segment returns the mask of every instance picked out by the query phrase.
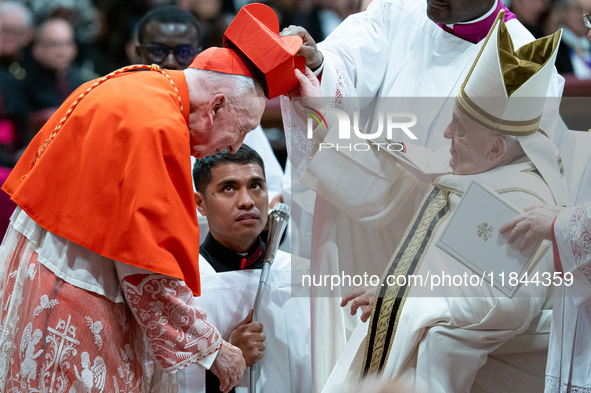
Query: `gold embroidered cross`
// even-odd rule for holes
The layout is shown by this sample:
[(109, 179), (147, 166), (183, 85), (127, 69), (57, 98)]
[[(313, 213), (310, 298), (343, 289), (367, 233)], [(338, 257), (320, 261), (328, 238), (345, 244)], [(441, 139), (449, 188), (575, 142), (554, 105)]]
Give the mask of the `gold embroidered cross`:
[(479, 225), (478, 224), (477, 233), (479, 238), (483, 238), (484, 242), (485, 241), (492, 237), (493, 227), (488, 224), (488, 223), (485, 222)]

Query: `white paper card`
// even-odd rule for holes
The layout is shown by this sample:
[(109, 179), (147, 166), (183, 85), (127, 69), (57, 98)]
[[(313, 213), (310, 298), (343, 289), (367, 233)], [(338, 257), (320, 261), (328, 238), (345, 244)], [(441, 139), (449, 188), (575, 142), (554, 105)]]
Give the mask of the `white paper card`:
[(450, 221), (436, 245), (456, 259), (460, 261), (497, 288), (511, 299), (519, 287), (519, 280), (509, 278), (521, 277), (527, 272), (531, 271), (549, 248), (545, 243), (540, 249), (541, 240), (522, 252), (517, 251), (522, 238), (518, 238), (511, 246), (507, 242), (507, 234), (501, 235), (497, 229), (523, 212), (511, 204), (495, 192), (477, 182), (473, 181), (463, 196), (455, 213), (450, 217)]

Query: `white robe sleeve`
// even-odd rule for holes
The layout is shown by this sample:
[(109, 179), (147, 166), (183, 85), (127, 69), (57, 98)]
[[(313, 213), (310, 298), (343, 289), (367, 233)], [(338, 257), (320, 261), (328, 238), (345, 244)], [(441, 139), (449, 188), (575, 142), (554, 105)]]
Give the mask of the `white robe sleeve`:
[(559, 113), (560, 104), (565, 82), (563, 77), (557, 73), (555, 68), (547, 93), (547, 99), (544, 106), (542, 121), (540, 126), (548, 135), (553, 142), (557, 147), (563, 133), (568, 130), (568, 128)]
[[(361, 142), (366, 144), (367, 140), (355, 139), (352, 132), (351, 147), (338, 138), (338, 127), (332, 127), (320, 145), (318, 150), (309, 161), (300, 181), (306, 185), (352, 219), (360, 222), (369, 227), (376, 228), (385, 227), (397, 217), (398, 213), (416, 204), (423, 196), (429, 185), (424, 183), (400, 165), (390, 154), (378, 151), (378, 147), (370, 144), (371, 150), (356, 151), (353, 146)], [(447, 161), (442, 156), (449, 153), (448, 147), (438, 151), (418, 147), (418, 151), (414, 151), (425, 165), (435, 169), (442, 168), (442, 163)], [(336, 145), (345, 147), (337, 149)]]
[[(398, 8), (390, 2), (379, 0), (375, 0), (368, 8), (367, 12), (358, 13), (350, 16), (341, 23), (319, 46), (325, 60), (322, 76), (322, 89), (325, 96), (334, 97), (344, 84), (354, 85), (358, 97), (371, 97), (375, 96), (383, 80), (388, 64), (384, 59), (388, 59), (390, 47), (388, 41), (389, 21), (395, 19), (398, 14)], [(349, 80), (343, 82), (343, 77)]]

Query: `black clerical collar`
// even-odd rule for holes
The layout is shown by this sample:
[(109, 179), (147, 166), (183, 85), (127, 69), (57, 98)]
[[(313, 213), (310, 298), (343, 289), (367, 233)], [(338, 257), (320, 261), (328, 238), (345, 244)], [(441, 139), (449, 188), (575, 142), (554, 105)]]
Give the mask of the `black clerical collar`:
[(265, 249), (265, 245), (258, 236), (254, 244), (245, 254), (239, 253), (229, 249), (222, 245), (208, 233), (207, 237), (200, 247), (200, 254), (206, 259), (216, 272), (222, 272), (246, 269), (262, 269), (263, 263), (263, 257)]

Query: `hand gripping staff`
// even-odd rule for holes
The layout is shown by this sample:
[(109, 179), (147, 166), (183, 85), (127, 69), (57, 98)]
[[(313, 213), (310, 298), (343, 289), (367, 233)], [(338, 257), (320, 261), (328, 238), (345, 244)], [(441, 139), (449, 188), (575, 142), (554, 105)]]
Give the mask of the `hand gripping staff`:
[[(253, 308), (252, 322), (258, 321), (258, 314), (264, 289), (269, 275), (270, 268), (274, 261), (280, 240), (287, 225), (290, 216), (289, 207), (285, 204), (281, 203), (276, 205), (269, 215), (268, 237), (265, 251), (263, 259), (263, 266)], [(250, 393), (256, 393), (256, 384), (259, 374), (259, 365), (258, 362), (250, 367)]]

